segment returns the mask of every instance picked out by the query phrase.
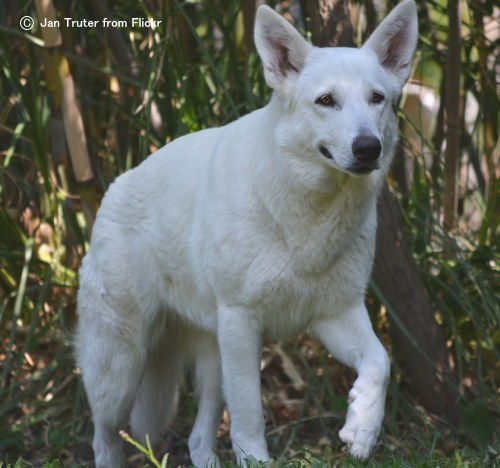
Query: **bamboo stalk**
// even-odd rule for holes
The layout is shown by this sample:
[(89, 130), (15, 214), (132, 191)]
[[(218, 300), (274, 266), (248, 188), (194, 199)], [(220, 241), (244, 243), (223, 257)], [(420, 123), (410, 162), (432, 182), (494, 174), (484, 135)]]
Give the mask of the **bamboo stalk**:
[(446, 86), (445, 105), (447, 120), (446, 147), (444, 161), (445, 166), (444, 175), (443, 207), (444, 211), (443, 225), (448, 232), (455, 228), (457, 222), (458, 206), (458, 179), (460, 156), (461, 116), (460, 107), (461, 45), (461, 25), (460, 4), (459, 0), (449, 0), (448, 5), (448, 16), (449, 20), (448, 37), (449, 43), (446, 66)]
[[(76, 98), (73, 79), (70, 73), (68, 61), (59, 48), (63, 44), (59, 29), (55, 27), (41, 27), (41, 33), (47, 49), (52, 49), (49, 59), (45, 61), (45, 71), (54, 99), (56, 110), (61, 109), (68, 148), (74, 174), (76, 181), (81, 183), (90, 181), (93, 177), (84, 129), (83, 122)], [(52, 0), (34, 0), (39, 18), (46, 18), (51, 21), (57, 20)]]
[[(70, 160), (75, 180), (80, 184), (90, 182), (94, 176), (87, 148), (87, 144), (83, 121), (77, 101), (74, 84), (70, 71), (69, 64), (61, 49), (62, 38), (58, 27), (46, 27), (40, 26), (41, 32), (45, 45), (43, 57), (44, 71), (49, 89), (52, 95), (54, 107), (52, 118), (60, 121), (61, 116)], [(95, 187), (79, 187), (88, 233), (91, 233), (97, 207), (97, 200)], [(38, 17), (53, 21), (57, 20), (55, 9), (52, 0), (35, 0)], [(53, 154), (56, 164), (63, 165), (67, 158), (64, 149), (62, 154)], [(57, 132), (52, 132), (52, 138), (59, 138)], [(57, 124), (52, 127), (57, 128)]]

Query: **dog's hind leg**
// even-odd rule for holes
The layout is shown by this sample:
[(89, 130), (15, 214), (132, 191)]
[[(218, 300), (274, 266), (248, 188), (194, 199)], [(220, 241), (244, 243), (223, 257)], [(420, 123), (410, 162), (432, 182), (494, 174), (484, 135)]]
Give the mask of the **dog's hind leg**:
[(194, 465), (200, 468), (205, 467), (214, 467), (219, 465), (216, 453), (216, 432), (220, 419), (222, 407), (221, 369), (218, 345), (215, 336), (203, 333), (198, 341), (195, 359), (195, 366), (196, 386), (199, 398), (197, 417), (191, 434), (189, 438), (189, 447), (191, 460)]
[(134, 438), (144, 444), (147, 434), (152, 445), (157, 444), (164, 435), (175, 414), (177, 399), (177, 390), (185, 359), (183, 345), (173, 336), (166, 333), (161, 342), (148, 356), (148, 360), (143, 373), (131, 415), (131, 427)]
[(390, 371), (390, 364), (387, 353), (374, 333), (365, 307), (362, 303), (343, 312), (334, 318), (316, 323), (312, 330), (320, 339), (335, 358), (357, 371), (358, 376), (349, 394), (349, 403), (346, 422), (339, 434), (341, 439), (348, 445), (351, 453), (356, 457), (364, 460), (369, 456), (374, 446), (381, 427), (384, 413), (385, 399)]
[[(93, 303), (87, 299), (79, 302), (80, 316), (76, 337), (75, 346), (78, 364), (81, 369), (83, 379), (94, 422), (94, 431), (93, 446), (97, 468), (117, 467), (124, 466), (123, 442), (119, 434), (120, 429), (126, 429), (144, 364), (144, 356), (137, 330), (131, 325), (122, 320), (122, 316), (103, 303)], [(88, 306), (97, 306), (92, 309)]]

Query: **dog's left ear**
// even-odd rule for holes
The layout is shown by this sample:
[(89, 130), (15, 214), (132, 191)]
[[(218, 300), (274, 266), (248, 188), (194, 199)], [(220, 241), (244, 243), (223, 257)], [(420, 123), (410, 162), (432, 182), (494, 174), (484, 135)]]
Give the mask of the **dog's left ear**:
[(396, 76), (401, 88), (408, 78), (411, 70), (411, 61), (416, 47), (418, 36), (418, 20), (416, 6), (414, 0), (405, 0), (396, 6), (375, 30), (364, 45), (364, 49), (368, 48), (373, 50), (377, 56), (382, 66), (392, 72)]
[(306, 41), (291, 24), (290, 24), (280, 15), (271, 8), (265, 5), (261, 5), (257, 10), (254, 34), (254, 38), (257, 50), (263, 63), (265, 79), (270, 87), (277, 90), (282, 89), (289, 79), (297, 75), (303, 67), (305, 62), (306, 56), (313, 46)]

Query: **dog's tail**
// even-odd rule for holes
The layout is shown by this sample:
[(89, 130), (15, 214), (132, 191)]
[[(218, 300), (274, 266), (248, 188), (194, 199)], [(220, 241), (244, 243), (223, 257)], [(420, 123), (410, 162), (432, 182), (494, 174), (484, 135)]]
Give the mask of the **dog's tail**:
[(183, 355), (176, 349), (172, 349), (172, 346), (161, 346), (161, 351), (156, 351), (150, 355), (142, 376), (131, 414), (130, 423), (133, 437), (141, 443), (145, 443), (147, 434), (152, 445), (156, 445), (165, 434), (175, 414), (177, 403), (178, 384), (182, 373), (183, 365)]

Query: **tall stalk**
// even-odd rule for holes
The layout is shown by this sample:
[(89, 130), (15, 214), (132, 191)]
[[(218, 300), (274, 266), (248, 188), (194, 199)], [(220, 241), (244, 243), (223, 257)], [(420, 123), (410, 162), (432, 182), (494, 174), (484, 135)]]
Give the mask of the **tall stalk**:
[(448, 17), (449, 21), (448, 32), (448, 47), (446, 65), (446, 85), (445, 104), (447, 123), (444, 177), (443, 205), (444, 215), (443, 221), (445, 228), (449, 231), (455, 228), (457, 222), (458, 206), (458, 199), (460, 152), (460, 141), (462, 120), (461, 113), (460, 79), (461, 75), (461, 23), (460, 0), (448, 0)]

